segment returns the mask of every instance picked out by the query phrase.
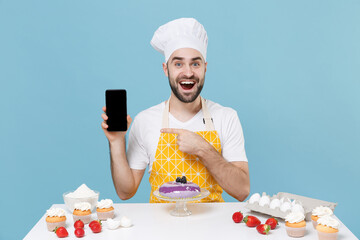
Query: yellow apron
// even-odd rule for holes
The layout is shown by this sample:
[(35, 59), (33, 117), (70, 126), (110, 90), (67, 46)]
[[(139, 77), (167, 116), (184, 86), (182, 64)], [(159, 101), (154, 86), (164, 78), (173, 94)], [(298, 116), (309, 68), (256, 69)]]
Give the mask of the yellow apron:
[[(166, 182), (171, 181), (175, 181), (177, 177), (186, 176), (187, 180), (193, 182), (206, 189), (210, 192), (209, 196), (199, 201), (202, 202), (223, 202), (222, 194), (223, 190), (218, 184), (198, 158), (196, 155), (190, 155), (180, 151), (176, 142), (176, 134), (161, 133), (158, 144), (149, 180), (151, 186), (150, 203), (163, 203), (167, 202), (154, 197), (153, 192)], [(221, 154), (221, 146), (220, 139), (217, 132), (214, 127), (210, 114), (205, 103), (205, 101), (201, 96), (201, 101), (204, 118), (204, 122), (206, 127), (206, 131), (195, 132), (202, 136), (207, 141)], [(168, 123), (170, 98), (166, 104), (163, 115), (162, 128), (166, 128), (170, 125)]]

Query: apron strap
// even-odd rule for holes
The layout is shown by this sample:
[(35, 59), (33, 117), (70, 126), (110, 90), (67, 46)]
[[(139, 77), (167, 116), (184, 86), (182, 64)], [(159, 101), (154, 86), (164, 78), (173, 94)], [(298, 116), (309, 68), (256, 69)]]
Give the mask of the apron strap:
[(169, 98), (165, 104), (165, 107), (163, 112), (162, 123), (162, 128), (168, 128), (169, 126), (169, 104), (171, 96), (170, 98), (169, 96)]
[[(204, 116), (203, 121), (204, 122), (206, 131), (211, 131), (215, 130), (214, 124), (209, 111), (205, 102), (205, 99), (200, 96), (201, 100), (202, 109), (203, 113)], [(163, 114), (162, 123), (162, 128), (168, 128), (169, 124), (169, 109), (170, 109), (169, 105), (170, 99), (171, 98), (170, 96), (167, 102), (166, 102)]]

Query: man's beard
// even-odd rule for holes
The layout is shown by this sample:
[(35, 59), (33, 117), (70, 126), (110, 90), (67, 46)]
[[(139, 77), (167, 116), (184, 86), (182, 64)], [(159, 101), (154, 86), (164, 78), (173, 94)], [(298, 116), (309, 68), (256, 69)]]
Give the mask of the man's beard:
[[(169, 84), (171, 88), (171, 89), (174, 94), (181, 102), (186, 103), (190, 103), (194, 101), (199, 95), (202, 90), (205, 78), (205, 76), (200, 82), (199, 78), (194, 76), (190, 78), (186, 78), (182, 77), (178, 78), (173, 82), (171, 81), (171, 77), (169, 71), (168, 73)], [(181, 95), (181, 94), (178, 88), (178, 82), (181, 80), (194, 80), (197, 84), (198, 85), (196, 93), (189, 96), (187, 96)], [(199, 83), (202, 82), (202, 84)]]

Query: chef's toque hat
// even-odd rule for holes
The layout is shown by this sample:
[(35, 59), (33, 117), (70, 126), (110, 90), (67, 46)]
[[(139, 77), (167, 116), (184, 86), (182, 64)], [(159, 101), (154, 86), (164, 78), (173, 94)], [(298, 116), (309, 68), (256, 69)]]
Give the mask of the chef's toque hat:
[(192, 48), (198, 50), (202, 55), (206, 62), (206, 55), (208, 39), (207, 34), (204, 28), (196, 19), (192, 18), (181, 18), (169, 22), (161, 26), (156, 30), (150, 43), (154, 49), (158, 51), (165, 56), (165, 62), (167, 62), (173, 52), (181, 48)]

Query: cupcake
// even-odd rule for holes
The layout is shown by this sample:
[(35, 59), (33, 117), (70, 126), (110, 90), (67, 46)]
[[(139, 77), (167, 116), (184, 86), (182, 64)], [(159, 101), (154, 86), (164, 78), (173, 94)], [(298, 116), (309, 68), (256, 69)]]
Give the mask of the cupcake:
[(66, 219), (65, 212), (63, 209), (59, 208), (50, 208), (50, 209), (46, 211), (46, 219), (47, 227), (49, 231), (53, 231), (58, 227), (65, 227)]
[(319, 240), (335, 240), (337, 239), (339, 224), (339, 222), (335, 219), (329, 215), (326, 215), (321, 217), (317, 220), (317, 224), (316, 228), (318, 233)]
[(305, 234), (306, 228), (305, 215), (302, 213), (298, 211), (294, 212), (292, 212), (288, 214), (285, 218), (285, 225), (287, 233), (290, 237), (303, 237)]
[(84, 224), (88, 224), (91, 220), (91, 204), (87, 202), (79, 202), (81, 203), (76, 203), (74, 206), (73, 216), (74, 222), (78, 220), (80, 220), (84, 222)]
[(313, 209), (312, 213), (311, 218), (313, 225), (313, 226), (316, 230), (317, 222), (317, 221), (319, 218), (320, 217), (328, 215), (329, 216), (333, 214), (333, 211), (328, 207), (319, 206), (314, 209)]
[(98, 219), (102, 220), (106, 220), (109, 218), (113, 218), (114, 216), (114, 212), (113, 201), (110, 199), (104, 199), (97, 203), (97, 210), (96, 208)]

